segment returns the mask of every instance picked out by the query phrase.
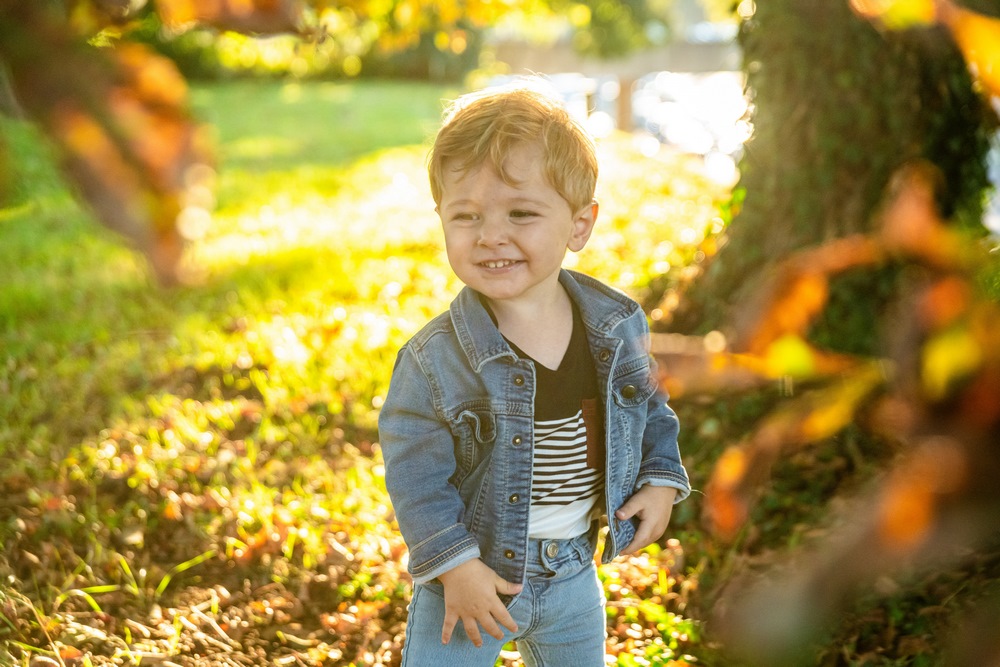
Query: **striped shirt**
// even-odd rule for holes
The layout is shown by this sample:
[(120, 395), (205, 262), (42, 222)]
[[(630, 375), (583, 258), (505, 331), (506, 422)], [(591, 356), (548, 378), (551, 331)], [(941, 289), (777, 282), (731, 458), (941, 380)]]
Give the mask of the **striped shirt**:
[[(529, 521), (529, 537), (539, 539), (568, 539), (587, 532), (593, 519), (599, 517), (604, 483), (604, 432), (603, 415), (599, 406), (596, 373), (582, 320), (574, 303), (573, 310), (573, 330), (568, 347), (558, 369), (552, 370), (535, 361), (536, 386), (535, 390), (532, 487)], [(511, 342), (512, 350), (523, 358), (532, 359)]]
[(600, 484), (603, 480), (603, 471), (588, 467), (586, 426), (580, 409), (574, 416), (564, 419), (548, 421), (536, 420), (534, 434), (533, 478), (531, 500), (534, 505), (564, 505), (576, 500), (585, 499), (600, 493)]

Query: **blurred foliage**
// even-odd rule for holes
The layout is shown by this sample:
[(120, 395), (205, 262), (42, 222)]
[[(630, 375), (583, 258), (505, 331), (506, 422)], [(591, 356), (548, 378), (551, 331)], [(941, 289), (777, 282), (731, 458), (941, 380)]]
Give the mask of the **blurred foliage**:
[(195, 25), (181, 31), (165, 26), (159, 15), (150, 8), (137, 16), (126, 35), (128, 39), (148, 44), (173, 60), (188, 79), (232, 78), (237, 76), (315, 78), (350, 78), (362, 75), (442, 80), (459, 80), (463, 74), (477, 66), (483, 25), (474, 23), (463, 15), (449, 25), (413, 21), (404, 25), (386, 25), (368, 13), (360, 14), (347, 6), (308, 10), (304, 14), (305, 34), (291, 33), (262, 36)]
[[(941, 184), (934, 166), (920, 162), (905, 166), (893, 178), (870, 234), (849, 236), (793, 253), (739, 310), (732, 339), (714, 331), (705, 337), (654, 334), (653, 351), (661, 362), (661, 381), (683, 421), (695, 430), (686, 437), (685, 462), (697, 471), (709, 460), (712, 476), (693, 482), (704, 490), (707, 525), (744, 558), (699, 580), (714, 591), (706, 640), (723, 648), (719, 664), (839, 664), (837, 655), (875, 664), (901, 664), (892, 660), (920, 655), (928, 664), (981, 665), (1000, 655), (996, 634), (1000, 548), (994, 529), (1000, 519), (1000, 499), (995, 488), (1000, 437), (1000, 338), (1000, 298), (981, 281), (1000, 266), (995, 250), (940, 217), (935, 188)], [(884, 355), (843, 354), (806, 339), (806, 334), (831, 303), (833, 280), (840, 274), (891, 265), (906, 279), (907, 288), (891, 302), (892, 333), (880, 339)], [(973, 591), (955, 625), (976, 628), (939, 642), (949, 603), (960, 591), (951, 584), (974, 578)], [(786, 545), (766, 541), (779, 527), (792, 525)], [(843, 621), (846, 608), (866, 607), (863, 616)]]
[(564, 11), (577, 17), (575, 22), (578, 28), (573, 37), (572, 43), (578, 51), (604, 57), (622, 56), (639, 49), (663, 42), (670, 34), (671, 28), (668, 17), (671, 3), (667, 0), (584, 0), (578, 3), (557, 2), (553, 6), (558, 11), (565, 7)]
[[(728, 242), (682, 297), (674, 326), (710, 332), (700, 338), (661, 333), (653, 344), (664, 365), (662, 381), (678, 404), (747, 391), (769, 397), (762, 417), (747, 424), (747, 434), (722, 450), (706, 485), (705, 515), (716, 534), (740, 546), (790, 507), (758, 501), (786, 497), (763, 491), (787, 458), (809, 457), (808, 485), (838, 491), (820, 477), (815, 452), (825, 444), (839, 452), (839, 470), (865, 467), (864, 456), (888, 470), (866, 487), (818, 495), (816, 502), (830, 502), (829, 514), (804, 542), (764, 567), (736, 566), (718, 590), (711, 627), (731, 660), (752, 664), (801, 665), (814, 658), (816, 644), (828, 640), (842, 611), (875, 590), (884, 634), (870, 639), (861, 625), (841, 631), (860, 662), (893, 652), (922, 660), (933, 651), (927, 623), (910, 625), (923, 636), (897, 643), (896, 630), (906, 614), (890, 596), (910, 586), (932, 585), (927, 577), (984, 567), (994, 578), (1000, 501), (995, 485), (1000, 437), (1000, 300), (991, 285), (998, 261), (980, 220), (986, 177), (983, 159), (997, 124), (985, 96), (1000, 93), (1000, 21), (946, 1), (856, 0), (849, 4), (760, 2), (743, 29), (756, 136), (748, 146), (741, 186), (747, 197), (728, 231)], [(959, 636), (941, 658), (950, 665), (992, 664), (1000, 655), (1000, 642), (982, 627), (996, 626), (998, 597), (993, 586), (978, 601), (973, 631)], [(822, 664), (841, 664), (829, 651)]]

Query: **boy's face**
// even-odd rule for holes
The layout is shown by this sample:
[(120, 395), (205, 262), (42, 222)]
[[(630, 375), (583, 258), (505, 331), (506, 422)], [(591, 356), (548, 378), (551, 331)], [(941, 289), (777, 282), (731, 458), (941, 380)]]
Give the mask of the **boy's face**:
[(464, 173), (446, 169), (443, 177), (441, 200), (437, 210), (442, 222), (449, 261), (458, 278), (497, 305), (504, 303), (529, 305), (546, 303), (559, 289), (558, 274), (567, 249), (578, 251), (584, 247), (596, 222), (597, 208), (596, 201), (575, 212), (549, 183), (542, 171), (542, 155), (540, 146), (522, 145), (514, 149), (507, 158), (505, 167), (515, 184), (507, 184), (490, 164), (485, 163)]

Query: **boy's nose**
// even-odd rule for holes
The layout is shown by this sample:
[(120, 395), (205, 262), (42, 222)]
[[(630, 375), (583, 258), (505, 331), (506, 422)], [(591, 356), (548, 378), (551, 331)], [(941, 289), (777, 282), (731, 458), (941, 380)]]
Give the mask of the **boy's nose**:
[(479, 235), (478, 244), (487, 247), (504, 244), (507, 240), (507, 233), (506, 226), (502, 220), (492, 219), (488, 217), (483, 220), (479, 230)]

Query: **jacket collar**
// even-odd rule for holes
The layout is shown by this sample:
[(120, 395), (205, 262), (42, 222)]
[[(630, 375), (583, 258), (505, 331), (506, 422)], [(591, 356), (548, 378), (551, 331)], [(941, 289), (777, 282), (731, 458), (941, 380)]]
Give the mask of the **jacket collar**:
[[(516, 360), (517, 356), (503, 338), (480, 299), (479, 294), (466, 286), (453, 301), (450, 307), (450, 316), (458, 339), (473, 369), (478, 373), (486, 362), (506, 356)], [(587, 330), (605, 336), (610, 336), (619, 323), (639, 310), (639, 305), (624, 294), (586, 275), (562, 269), (558, 279), (577, 306)]]

